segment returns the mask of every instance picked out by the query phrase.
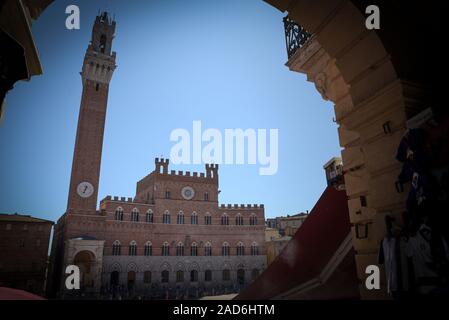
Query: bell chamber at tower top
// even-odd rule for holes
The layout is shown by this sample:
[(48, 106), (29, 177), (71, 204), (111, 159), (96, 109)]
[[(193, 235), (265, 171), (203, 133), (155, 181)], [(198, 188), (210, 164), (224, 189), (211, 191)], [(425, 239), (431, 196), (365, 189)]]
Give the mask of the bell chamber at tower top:
[(93, 26), (91, 40), (86, 51), (82, 71), (81, 73), (83, 81), (88, 80), (98, 83), (108, 84), (116, 67), (115, 61), (116, 53), (112, 49), (112, 41), (114, 37), (116, 22), (108, 16), (108, 12), (103, 12), (102, 14), (97, 16)]

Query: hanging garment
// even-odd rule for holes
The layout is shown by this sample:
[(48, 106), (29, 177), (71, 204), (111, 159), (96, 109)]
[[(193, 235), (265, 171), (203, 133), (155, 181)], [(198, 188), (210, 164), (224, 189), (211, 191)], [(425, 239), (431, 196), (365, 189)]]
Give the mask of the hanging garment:
[(434, 267), (434, 260), (432, 256), (430, 242), (432, 229), (423, 223), (417, 233), (416, 236), (410, 237), (406, 248), (407, 252), (407, 256), (412, 258), (415, 280), (418, 286), (419, 293), (427, 293), (435, 287), (439, 279)]
[(385, 237), (381, 242), (379, 254), (379, 264), (385, 264), (385, 269), (387, 284), (387, 290), (388, 294), (391, 294), (398, 289), (398, 270), (397, 257), (397, 240), (393, 237)]

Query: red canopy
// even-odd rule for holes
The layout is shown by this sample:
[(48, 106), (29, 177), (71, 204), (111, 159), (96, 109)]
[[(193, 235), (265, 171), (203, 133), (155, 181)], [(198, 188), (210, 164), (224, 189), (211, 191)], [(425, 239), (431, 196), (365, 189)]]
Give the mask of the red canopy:
[(349, 215), (347, 203), (347, 197), (345, 191), (339, 191), (332, 187), (327, 187), (303, 224), (298, 230), (292, 239), (268, 268), (248, 287), (239, 294), (236, 299), (322, 299), (358, 299), (358, 288), (355, 263), (351, 240)]
[(0, 300), (46, 300), (46, 299), (42, 297), (28, 292), (23, 290), (16, 289), (4, 287), (0, 287)]

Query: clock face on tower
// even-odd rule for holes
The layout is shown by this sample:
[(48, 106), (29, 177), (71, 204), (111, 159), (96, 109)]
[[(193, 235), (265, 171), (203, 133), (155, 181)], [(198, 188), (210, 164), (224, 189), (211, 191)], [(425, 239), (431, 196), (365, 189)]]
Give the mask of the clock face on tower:
[(181, 193), (184, 199), (189, 200), (193, 198), (195, 194), (193, 187), (187, 186), (182, 189)]
[(92, 184), (88, 182), (84, 181), (85, 182), (81, 182), (77, 187), (77, 192), (79, 196), (83, 198), (87, 198), (91, 196), (93, 194), (94, 190), (94, 188)]

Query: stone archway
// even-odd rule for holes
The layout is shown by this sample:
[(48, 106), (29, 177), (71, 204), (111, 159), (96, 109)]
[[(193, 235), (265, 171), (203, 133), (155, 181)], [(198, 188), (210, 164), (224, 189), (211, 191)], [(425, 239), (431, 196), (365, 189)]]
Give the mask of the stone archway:
[[(377, 264), (379, 242), (385, 233), (384, 215), (389, 214), (401, 222), (405, 204), (406, 192), (397, 192), (396, 181), (401, 168), (395, 157), (397, 147), (406, 129), (406, 121), (427, 107), (429, 88), (425, 86), (427, 77), (415, 69), (420, 63), (420, 54), (425, 51), (421, 47), (409, 52), (403, 48), (413, 49), (413, 30), (421, 34), (417, 15), (405, 18), (397, 4), (387, 4), (381, 21), (387, 30), (366, 30), (364, 8), (360, 1), (294, 0), (263, 0), (281, 11), (287, 13), (289, 18), (309, 32), (313, 36), (290, 55), (286, 65), (293, 71), (307, 74), (307, 80), (313, 82), (324, 99), (332, 101), (334, 105), (344, 167), (344, 175), (352, 228), (353, 244), (356, 254), (357, 273), (360, 280), (364, 283), (366, 265)], [(369, 291), (360, 285), (361, 299), (385, 297), (385, 290)], [(404, 24), (395, 29), (397, 33), (393, 32), (391, 27), (399, 24), (394, 20), (400, 17)], [(360, 228), (368, 231), (362, 238), (356, 230)], [(419, 10), (407, 5), (407, 11)]]
[(78, 266), (80, 270), (80, 280), (81, 288), (87, 289), (91, 289), (95, 287), (96, 273), (95, 267), (96, 263), (96, 258), (94, 253), (88, 250), (84, 250), (77, 253), (74, 258), (74, 264)]

